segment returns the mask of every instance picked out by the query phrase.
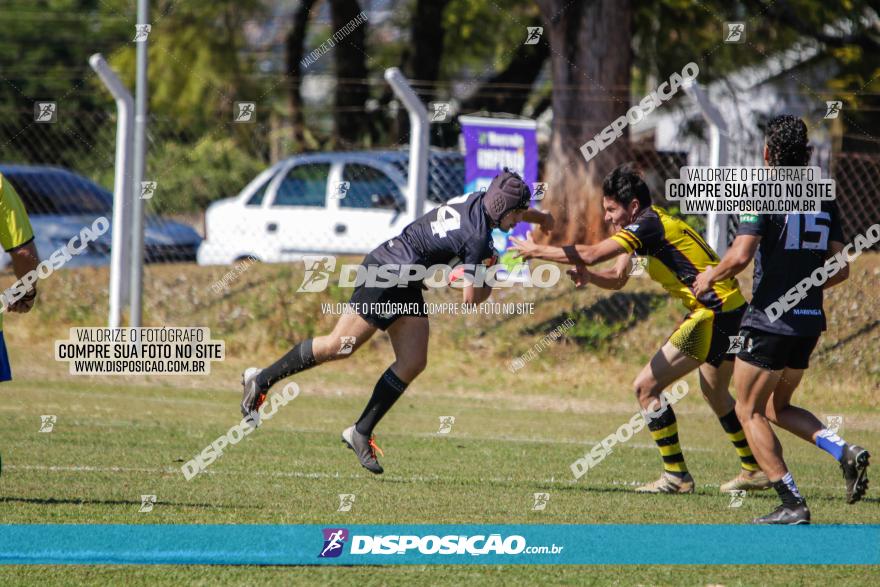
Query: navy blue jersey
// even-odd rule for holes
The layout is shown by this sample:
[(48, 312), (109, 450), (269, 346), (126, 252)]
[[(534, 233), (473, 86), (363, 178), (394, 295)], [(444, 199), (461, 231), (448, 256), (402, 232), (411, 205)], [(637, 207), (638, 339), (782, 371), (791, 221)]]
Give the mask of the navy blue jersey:
[(399, 236), (386, 241), (369, 254), (381, 264), (420, 265), (451, 264), (456, 261), (476, 266), (492, 258), (495, 254), (491, 233), (492, 229), (483, 207), (484, 192), (477, 192), (452, 199), (439, 207), (425, 214), (405, 227)]
[(761, 237), (754, 264), (753, 297), (742, 324), (762, 331), (790, 336), (817, 336), (827, 327), (823, 306), (823, 291), (821, 287), (810, 287), (806, 292), (806, 297), (772, 321), (766, 312), (767, 307), (778, 301), (790, 290), (824, 264), (829, 253), (829, 242), (843, 242), (838, 208), (834, 201), (824, 201), (820, 213), (779, 215), (759, 214), (742, 214), (737, 235), (752, 235)]

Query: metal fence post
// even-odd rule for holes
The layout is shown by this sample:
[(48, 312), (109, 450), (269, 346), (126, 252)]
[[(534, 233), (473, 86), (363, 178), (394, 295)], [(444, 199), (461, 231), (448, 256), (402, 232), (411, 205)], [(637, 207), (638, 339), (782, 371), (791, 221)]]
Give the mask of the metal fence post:
[(384, 76), (396, 95), (403, 103), (409, 113), (410, 129), (410, 148), (407, 203), (414, 220), (422, 215), (427, 191), (428, 158), (429, 140), (429, 124), (427, 110), (422, 102), (398, 68), (394, 67), (386, 69)]
[[(728, 142), (729, 132), (728, 127), (720, 112), (695, 80), (684, 83), (685, 90), (698, 105), (709, 127), (710, 166), (718, 167), (727, 165), (728, 157)], [(728, 247), (728, 214), (709, 212), (707, 216), (706, 241), (720, 256), (724, 255)]]
[(109, 293), (109, 308), (108, 327), (115, 328), (121, 325), (122, 307), (127, 297), (128, 273), (130, 237), (131, 200), (133, 195), (131, 176), (131, 160), (133, 141), (133, 98), (101, 54), (93, 54), (88, 62), (113, 96), (117, 105), (117, 127), (112, 230), (112, 242)]
[[(136, 88), (134, 138), (133, 182), (130, 271), (130, 298), (129, 327), (140, 327), (142, 320), (142, 302), (144, 243), (144, 227), (143, 214), (144, 202), (141, 196), (141, 188), (144, 177), (146, 150), (147, 94), (147, 52), (149, 35), (138, 41), (136, 52)], [(148, 0), (138, 0), (137, 11), (138, 25), (147, 25), (149, 16)]]

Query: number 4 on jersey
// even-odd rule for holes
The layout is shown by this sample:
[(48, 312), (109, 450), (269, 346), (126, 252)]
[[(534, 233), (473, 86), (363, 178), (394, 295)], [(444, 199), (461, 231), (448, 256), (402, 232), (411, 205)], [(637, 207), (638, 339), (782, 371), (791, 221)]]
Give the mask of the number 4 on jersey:
[(448, 205), (443, 205), (438, 208), (437, 213), (436, 220), (430, 223), (431, 230), (434, 235), (438, 235), (442, 238), (447, 236), (448, 232), (459, 229), (461, 225), (460, 213)]

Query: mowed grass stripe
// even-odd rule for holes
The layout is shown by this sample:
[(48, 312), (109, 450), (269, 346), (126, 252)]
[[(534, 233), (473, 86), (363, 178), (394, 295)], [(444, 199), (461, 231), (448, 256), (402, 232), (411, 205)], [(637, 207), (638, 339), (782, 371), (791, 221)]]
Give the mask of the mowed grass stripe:
[[(174, 420), (157, 422), (137, 414), (126, 429), (102, 429), (102, 416), (79, 416), (70, 427), (40, 435), (25, 417), (14, 417), (12, 429), (18, 430), (6, 463), (13, 466), (44, 462), (68, 466), (129, 467), (146, 471), (85, 474), (11, 469), (5, 478), (3, 496), (16, 498), (0, 504), (10, 521), (44, 521), (47, 513), (57, 521), (170, 522), (254, 522), (317, 523), (339, 521), (338, 493), (358, 494), (355, 510), (345, 515), (344, 520), (366, 522), (558, 522), (608, 523), (613, 522), (741, 522), (773, 506), (771, 494), (748, 498), (742, 509), (727, 508), (728, 499), (712, 487), (701, 486), (696, 496), (636, 496), (625, 483), (632, 480), (648, 481), (660, 471), (655, 455), (623, 444), (578, 485), (566, 480), (568, 463), (579, 453), (566, 443), (527, 443), (446, 436), (418, 436), (399, 433), (387, 436), (389, 475), (377, 479), (364, 474), (333, 432), (288, 431), (271, 428), (287, 415), (280, 412), (278, 419), (230, 450), (204, 475), (189, 483), (174, 470), (176, 458), (188, 458), (217, 434), (218, 419), (190, 419), (192, 426), (182, 428)], [(828, 481), (837, 479), (834, 465), (814, 448), (802, 443), (794, 446), (789, 457), (805, 489), (814, 483), (823, 486), (810, 496), (815, 515), (824, 514), (825, 521), (852, 521), (853, 511), (864, 521), (879, 519), (876, 501), (846, 509)], [(693, 452), (687, 457), (698, 480), (722, 481), (736, 472), (735, 456), (720, 433), (713, 436), (710, 421), (694, 422), (694, 435), (712, 438), (712, 453)], [(290, 417), (308, 420), (338, 419), (338, 410), (327, 408), (327, 397), (302, 402)], [(139, 494), (156, 493), (161, 504), (151, 514), (136, 514)], [(552, 503), (546, 512), (531, 512), (533, 492), (550, 490)], [(550, 431), (560, 414), (534, 414), (529, 426)], [(408, 411), (382, 426), (406, 429), (412, 416)], [(102, 404), (119, 417), (125, 402)], [(331, 400), (346, 406), (350, 399)]]

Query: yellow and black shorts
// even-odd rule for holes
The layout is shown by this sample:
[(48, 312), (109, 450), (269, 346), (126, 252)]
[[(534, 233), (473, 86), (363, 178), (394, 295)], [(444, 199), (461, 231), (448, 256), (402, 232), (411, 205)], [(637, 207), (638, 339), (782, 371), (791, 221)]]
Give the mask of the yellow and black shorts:
[(734, 360), (737, 351), (727, 352), (731, 347), (731, 337), (738, 337), (740, 324), (748, 304), (744, 304), (737, 308), (726, 312), (717, 312), (703, 308), (695, 310), (688, 315), (668, 339), (681, 352), (696, 359), (716, 367), (720, 366), (724, 360)]

